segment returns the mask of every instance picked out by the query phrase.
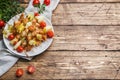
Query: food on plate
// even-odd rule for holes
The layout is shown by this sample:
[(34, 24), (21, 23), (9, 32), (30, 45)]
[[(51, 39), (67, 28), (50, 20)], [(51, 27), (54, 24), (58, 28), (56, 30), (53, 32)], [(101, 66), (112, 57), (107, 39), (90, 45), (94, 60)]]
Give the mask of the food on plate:
[(54, 35), (53, 31), (48, 31), (47, 34), (48, 38), (52, 38)]
[(40, 13), (36, 12), (35, 11), (34, 16), (39, 16), (39, 14)]
[(46, 23), (43, 21), (40, 22), (40, 26), (43, 30), (44, 27), (46, 27)]
[(14, 39), (14, 35), (12, 34), (11, 33), (8, 37), (9, 40), (13, 40)]
[(35, 67), (31, 65), (27, 67), (27, 71), (29, 74), (33, 74), (35, 71)]
[(38, 46), (43, 42), (47, 40), (48, 38), (52, 38), (54, 36), (54, 32), (52, 30), (52, 26), (47, 25), (45, 21), (43, 16), (41, 16), (37, 15), (37, 16), (33, 14), (29, 14), (26, 16), (22, 13), (19, 18), (17, 22), (16, 20), (13, 25), (8, 25), (8, 27), (4, 29), (3, 34), (4, 34), (4, 38), (5, 36), (10, 42), (10, 43), (13, 47), (13, 49), (20, 53), (24, 51), (29, 51), (34, 47)]
[(16, 75), (17, 77), (21, 77), (22, 76), (24, 72), (22, 68), (20, 68), (16, 70)]
[(18, 52), (23, 52), (23, 50), (24, 50), (22, 46), (19, 46), (17, 49)]

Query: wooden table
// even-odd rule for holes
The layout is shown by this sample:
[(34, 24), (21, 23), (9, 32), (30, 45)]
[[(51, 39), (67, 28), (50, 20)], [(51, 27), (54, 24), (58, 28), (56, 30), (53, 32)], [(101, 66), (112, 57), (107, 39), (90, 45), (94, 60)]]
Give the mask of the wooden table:
[[(35, 74), (31, 75), (29, 75), (25, 72), (23, 76), (20, 79), (22, 80), (29, 79), (33, 79), (37, 80), (42, 79), (120, 79), (120, 27), (120, 0), (61, 0), (58, 6), (54, 12), (53, 13), (52, 22), (54, 26), (55, 31), (55, 35), (54, 40), (52, 44), (49, 49), (42, 54), (35, 57), (30, 61), (28, 61), (20, 59), (8, 72), (3, 75), (0, 79), (6, 80), (7, 79), (18, 79), (18, 78), (15, 77), (15, 72), (17, 68), (23, 68), (25, 71), (29, 64), (31, 64), (35, 66), (37, 70), (36, 70)], [(24, 2), (21, 5), (27, 6), (29, 0), (20, 0)]]

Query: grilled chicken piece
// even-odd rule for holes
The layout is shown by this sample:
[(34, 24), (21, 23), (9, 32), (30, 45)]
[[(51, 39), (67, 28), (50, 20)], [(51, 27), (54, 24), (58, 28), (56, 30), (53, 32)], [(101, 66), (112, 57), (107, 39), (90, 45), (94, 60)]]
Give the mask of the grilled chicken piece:
[(23, 22), (24, 18), (24, 14), (22, 13), (19, 19), (19, 21)]

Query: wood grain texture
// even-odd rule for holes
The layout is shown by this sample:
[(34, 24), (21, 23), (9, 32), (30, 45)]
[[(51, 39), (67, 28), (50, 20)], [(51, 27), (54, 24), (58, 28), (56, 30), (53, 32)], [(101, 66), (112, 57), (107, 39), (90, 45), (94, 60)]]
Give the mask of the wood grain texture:
[[(52, 22), (54, 27), (55, 33), (54, 41), (47, 51), (46, 51), (42, 54), (35, 57), (30, 61), (23, 60), (21, 59), (6, 73), (0, 78), (2, 80), (13, 79), (11, 80), (17, 79), (22, 80), (35, 79), (33, 80), (44, 79), (95, 79), (120, 79), (120, 27), (120, 0), (60, 0), (60, 3), (57, 8), (53, 13)], [(29, 64), (30, 66), (30, 64), (34, 65), (36, 67), (36, 71), (33, 75), (29, 75), (26, 73), (26, 69)], [(25, 71), (24, 75), (20, 78), (16, 78), (15, 75), (15, 70), (19, 68), (23, 68)], [(20, 4), (26, 8), (29, 0), (19, 0), (25, 3)]]
[(41, 79), (116, 79), (120, 78), (118, 74), (119, 70), (120, 62), (120, 54), (119, 52), (111, 51), (46, 51), (48, 52), (44, 52), (44, 54), (42, 54), (34, 58), (32, 61), (28, 62), (21, 60), (14, 65), (14, 67), (9, 70), (5, 75), (0, 78), (3, 79), (10, 79), (7, 77), (11, 76), (10, 80), (11, 79), (18, 79), (15, 76), (15, 72), (17, 68), (23, 68), (25, 70), (28, 65), (31, 64), (35, 66), (37, 70), (36, 71), (33, 75), (29, 75), (25, 72), (23, 76), (19, 79), (21, 80), (26, 79), (36, 79), (34, 80)]
[(54, 12), (53, 15), (53, 24), (56, 25), (120, 25), (120, 3), (83, 3), (75, 4), (72, 3), (68, 4), (60, 4)]
[(49, 49), (50, 50), (120, 50), (120, 27), (118, 26), (54, 26), (55, 31), (55, 35), (53, 43)]
[[(68, 3), (70, 4), (59, 4), (56, 10), (54, 11), (52, 19), (53, 25), (120, 25), (120, 3), (80, 3), (76, 4), (72, 3)], [(27, 7), (27, 4), (23, 4), (21, 5)]]

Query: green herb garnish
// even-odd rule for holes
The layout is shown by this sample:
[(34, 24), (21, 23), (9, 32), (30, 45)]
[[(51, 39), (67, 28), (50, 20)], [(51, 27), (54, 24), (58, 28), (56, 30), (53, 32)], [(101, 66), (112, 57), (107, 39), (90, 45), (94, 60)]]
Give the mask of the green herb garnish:
[(20, 6), (20, 4), (19, 0), (0, 0), (0, 19), (1, 19), (7, 22), (9, 20), (14, 16), (24, 11), (24, 7)]

